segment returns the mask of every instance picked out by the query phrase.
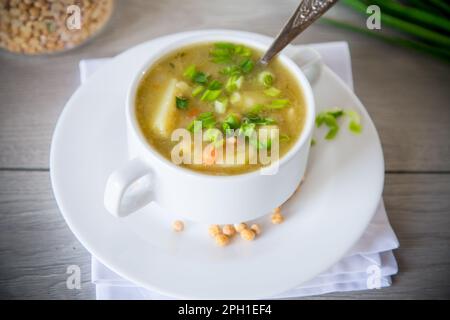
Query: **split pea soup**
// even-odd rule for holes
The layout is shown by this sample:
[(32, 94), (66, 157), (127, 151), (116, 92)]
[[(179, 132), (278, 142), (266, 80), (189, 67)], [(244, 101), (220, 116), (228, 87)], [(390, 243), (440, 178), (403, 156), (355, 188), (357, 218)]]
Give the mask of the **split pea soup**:
[[(300, 86), (292, 73), (276, 58), (267, 66), (256, 64), (261, 55), (260, 51), (243, 45), (225, 42), (203, 43), (185, 47), (160, 59), (145, 73), (138, 85), (135, 102), (137, 120), (141, 130), (148, 143), (169, 161), (173, 161), (173, 150), (181, 141), (172, 141), (172, 133), (179, 128), (185, 128), (193, 138), (182, 142), (181, 153), (200, 149), (194, 146), (194, 136), (200, 129), (202, 133), (201, 161), (184, 162), (177, 165), (207, 174), (218, 175), (231, 175), (240, 174), (256, 170), (266, 165), (250, 157), (263, 150), (270, 154), (273, 150), (273, 139), (277, 139), (278, 157), (283, 157), (296, 142), (304, 126), (306, 114), (305, 104)], [(226, 148), (242, 142), (247, 142), (244, 148), (236, 147), (231, 149), (235, 157), (228, 159)], [(257, 135), (264, 129), (269, 134)]]

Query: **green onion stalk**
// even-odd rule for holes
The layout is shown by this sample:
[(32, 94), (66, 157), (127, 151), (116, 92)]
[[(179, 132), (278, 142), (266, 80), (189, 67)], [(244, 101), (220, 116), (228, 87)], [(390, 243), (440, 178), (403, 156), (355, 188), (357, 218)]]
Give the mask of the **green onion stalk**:
[(429, 54), (450, 63), (450, 22), (448, 18), (450, 14), (450, 7), (446, 2), (441, 0), (423, 1), (419, 0), (407, 1), (385, 0), (342, 0), (341, 2), (359, 13), (366, 14), (367, 7), (374, 4), (379, 6), (381, 11), (381, 23), (390, 27), (400, 32), (403, 36), (393, 36), (384, 34), (379, 30), (371, 30), (345, 22), (327, 18), (322, 18), (321, 22), (328, 25), (360, 33), (373, 37), (391, 44), (413, 49)]

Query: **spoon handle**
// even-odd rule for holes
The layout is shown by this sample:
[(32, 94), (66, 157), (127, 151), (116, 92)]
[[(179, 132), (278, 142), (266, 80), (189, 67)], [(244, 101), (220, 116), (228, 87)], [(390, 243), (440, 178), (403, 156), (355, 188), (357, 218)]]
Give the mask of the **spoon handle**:
[(260, 60), (263, 65), (267, 65), (271, 59), (296, 37), (299, 34), (312, 24), (317, 19), (327, 11), (332, 6), (338, 1), (336, 0), (303, 0), (288, 21), (264, 55)]

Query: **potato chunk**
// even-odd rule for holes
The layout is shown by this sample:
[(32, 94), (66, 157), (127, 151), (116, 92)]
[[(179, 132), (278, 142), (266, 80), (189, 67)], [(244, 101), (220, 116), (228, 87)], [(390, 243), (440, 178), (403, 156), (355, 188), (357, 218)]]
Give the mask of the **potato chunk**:
[(169, 139), (175, 125), (175, 121), (176, 103), (177, 86), (177, 81), (174, 77), (168, 81), (159, 101), (159, 104), (155, 106), (155, 115), (153, 119), (152, 127), (162, 136)]

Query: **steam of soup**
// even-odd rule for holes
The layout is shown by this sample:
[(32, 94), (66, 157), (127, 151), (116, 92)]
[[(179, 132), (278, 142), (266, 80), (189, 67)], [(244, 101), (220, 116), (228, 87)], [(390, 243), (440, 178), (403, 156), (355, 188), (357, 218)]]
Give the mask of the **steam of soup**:
[[(193, 170), (216, 175), (231, 175), (244, 173), (256, 170), (269, 164), (253, 160), (253, 156), (259, 152), (272, 153), (275, 140), (279, 158), (287, 153), (299, 137), (304, 125), (306, 110), (303, 97), (299, 84), (289, 70), (276, 58), (266, 68), (256, 64), (262, 52), (239, 44), (222, 42), (218, 43), (203, 43), (183, 48), (162, 58), (147, 71), (138, 86), (136, 97), (136, 115), (141, 130), (150, 145), (166, 158), (172, 161), (174, 148), (190, 154), (196, 148), (194, 135), (201, 131), (202, 142), (200, 162), (183, 162), (178, 164)], [(174, 141), (172, 135), (179, 128), (185, 129), (192, 138), (182, 141)], [(226, 157), (221, 158), (217, 155), (227, 155), (226, 148), (232, 146), (233, 161)], [(239, 148), (239, 142), (247, 142), (245, 148)]]

